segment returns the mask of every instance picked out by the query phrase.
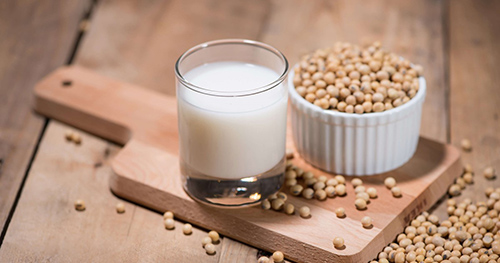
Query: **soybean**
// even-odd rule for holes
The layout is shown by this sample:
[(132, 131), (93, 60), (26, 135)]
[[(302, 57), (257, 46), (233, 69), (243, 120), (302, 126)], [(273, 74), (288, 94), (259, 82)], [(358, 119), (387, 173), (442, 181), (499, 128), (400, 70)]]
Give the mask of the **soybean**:
[(76, 210), (79, 211), (84, 211), (86, 209), (85, 202), (83, 200), (79, 199), (77, 199), (74, 204)]
[(344, 239), (340, 237), (336, 237), (333, 239), (333, 243), (334, 247), (338, 249), (343, 247), (344, 245)]
[(299, 213), (301, 217), (306, 218), (310, 217), (310, 208), (306, 206), (304, 206), (299, 209)]

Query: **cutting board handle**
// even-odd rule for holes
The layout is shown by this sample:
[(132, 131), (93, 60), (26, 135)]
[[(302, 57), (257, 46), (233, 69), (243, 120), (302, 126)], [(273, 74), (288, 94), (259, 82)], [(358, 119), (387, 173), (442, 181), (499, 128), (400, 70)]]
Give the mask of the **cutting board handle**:
[(66, 123), (75, 127), (120, 144), (125, 144), (133, 137), (137, 141), (158, 146), (171, 152), (178, 152), (176, 106), (172, 107), (176, 102), (175, 98), (167, 96), (126, 83), (102, 76), (96, 73), (78, 66), (69, 66), (60, 68), (50, 74), (37, 83), (34, 90), (35, 98), (34, 109), (39, 113)]

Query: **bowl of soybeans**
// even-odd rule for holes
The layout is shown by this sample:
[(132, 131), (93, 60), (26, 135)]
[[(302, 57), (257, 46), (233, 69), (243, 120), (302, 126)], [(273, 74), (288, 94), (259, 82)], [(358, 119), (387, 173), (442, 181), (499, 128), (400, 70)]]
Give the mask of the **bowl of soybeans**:
[(298, 152), (306, 161), (320, 169), (333, 173), (361, 176), (377, 174), (396, 169), (408, 161), (415, 153), (418, 143), (422, 108), (426, 92), (426, 85), (422, 67), (382, 48), (379, 41), (365, 47), (339, 42), (330, 47), (319, 49), (302, 57), (289, 74), (288, 79), (293, 139)]

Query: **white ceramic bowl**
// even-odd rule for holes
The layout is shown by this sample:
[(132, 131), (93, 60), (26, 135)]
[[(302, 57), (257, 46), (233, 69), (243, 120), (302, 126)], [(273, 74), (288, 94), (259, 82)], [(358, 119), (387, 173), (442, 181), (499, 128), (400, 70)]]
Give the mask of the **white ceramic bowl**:
[(409, 160), (415, 152), (418, 143), (422, 108), (426, 92), (426, 83), (423, 77), (419, 77), (419, 90), (413, 99), (401, 106), (384, 112), (361, 114), (352, 114), (322, 109), (308, 102), (297, 93), (293, 84), (293, 70), (288, 77), (288, 85), (291, 107), (292, 127), (294, 143), (300, 155), (313, 166), (332, 173), (361, 176), (383, 173), (398, 168)]

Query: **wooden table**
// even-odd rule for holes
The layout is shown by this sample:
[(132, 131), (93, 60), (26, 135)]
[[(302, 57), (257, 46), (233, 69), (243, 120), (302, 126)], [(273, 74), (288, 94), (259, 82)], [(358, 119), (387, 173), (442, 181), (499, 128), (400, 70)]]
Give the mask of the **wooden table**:
[[(293, 64), (304, 53), (340, 40), (359, 44), (380, 40), (386, 48), (424, 66), (429, 88), (423, 114), (421, 134), (433, 139), (458, 145), (462, 138), (470, 139), (474, 148), (472, 152), (463, 154), (463, 160), (472, 164), (477, 174), (474, 185), (468, 187), (459, 198), (471, 197), (476, 200), (486, 200), (482, 190), (488, 185), (500, 187), (500, 180), (488, 181), (481, 176), (482, 169), (489, 164), (500, 170), (500, 93), (497, 86), (500, 81), (500, 15), (500, 1), (313, 1), (307, 0), (271, 1), (265, 0), (243, 1), (93, 1), (11, 0), (0, 3), (0, 262), (90, 261), (97, 262), (125, 261), (168, 262), (255, 262), (261, 251), (224, 237), (215, 256), (207, 256), (199, 243), (207, 230), (195, 229), (191, 236), (185, 236), (179, 231), (165, 231), (159, 214), (126, 201), (126, 214), (118, 215), (114, 207), (120, 200), (109, 191), (108, 178), (111, 172), (109, 161), (121, 147), (91, 135), (82, 133), (83, 143), (79, 146), (65, 142), (64, 133), (70, 127), (34, 114), (31, 109), (33, 85), (42, 77), (63, 64), (77, 64), (94, 70), (104, 75), (141, 85), (174, 96), (174, 62), (181, 53), (191, 46), (209, 40), (224, 38), (245, 38), (263, 41), (280, 49)], [(78, 197), (87, 201), (87, 210), (83, 213), (74, 212), (73, 203)], [(445, 205), (441, 202), (432, 209), (440, 216), (445, 216)]]

